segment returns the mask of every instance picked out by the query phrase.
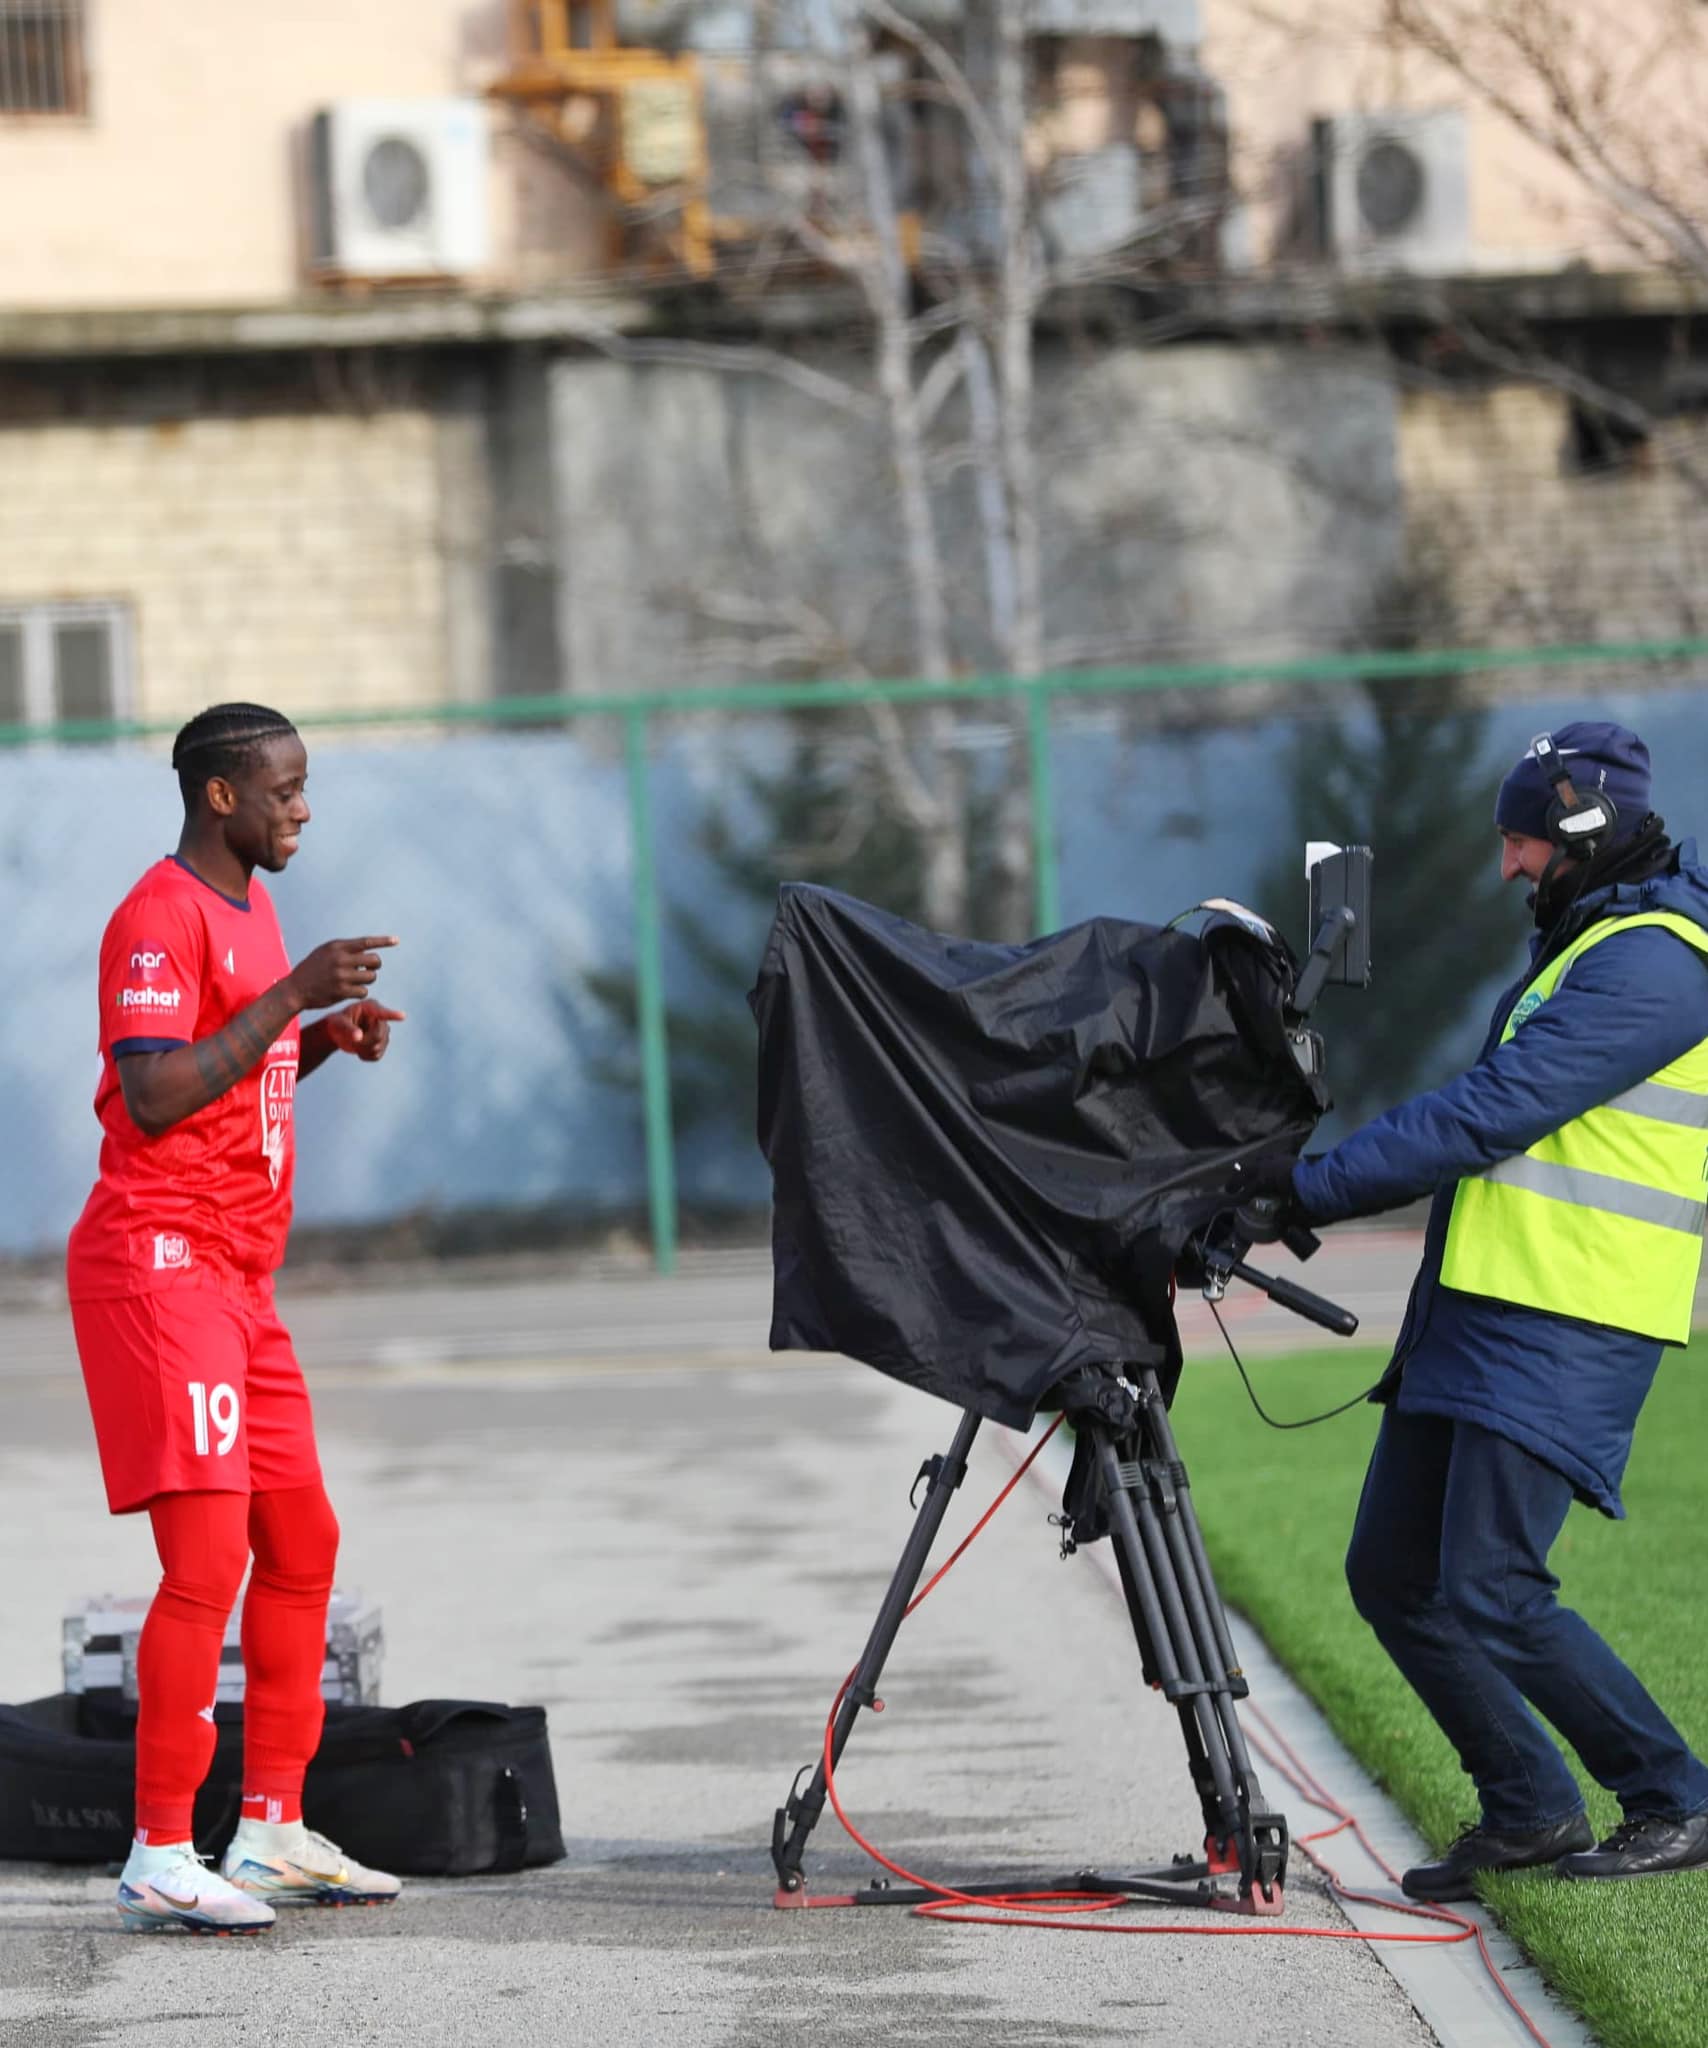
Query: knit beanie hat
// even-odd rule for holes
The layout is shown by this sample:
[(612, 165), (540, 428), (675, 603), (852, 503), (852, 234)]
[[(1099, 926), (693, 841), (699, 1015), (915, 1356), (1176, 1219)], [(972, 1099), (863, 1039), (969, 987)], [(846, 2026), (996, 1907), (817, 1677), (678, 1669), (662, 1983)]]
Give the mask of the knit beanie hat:
[[(1570, 771), (1572, 785), (1581, 801), (1600, 794), (1610, 799), (1619, 814), (1614, 841), (1631, 836), (1651, 809), (1650, 753), (1635, 732), (1613, 723), (1580, 720), (1555, 730), (1551, 738)], [(1556, 794), (1546, 778), (1533, 743), (1501, 784), (1495, 808), (1495, 823), (1500, 829), (1540, 839), (1548, 838), (1547, 815)]]

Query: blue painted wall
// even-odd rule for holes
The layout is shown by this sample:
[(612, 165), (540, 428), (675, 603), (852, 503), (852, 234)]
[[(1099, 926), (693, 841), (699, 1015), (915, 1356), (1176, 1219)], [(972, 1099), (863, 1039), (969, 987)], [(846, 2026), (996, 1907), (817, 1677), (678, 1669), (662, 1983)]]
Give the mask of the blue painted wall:
[[(383, 972), (382, 993), (410, 1013), (382, 1067), (335, 1061), (299, 1097), (299, 1217), (375, 1221), (410, 1210), (563, 1200), (600, 1212), (644, 1202), (644, 1159), (638, 1102), (599, 1076), (612, 1021), (584, 989), (588, 968), (625, 969), (632, 956), (626, 787), (620, 756), (596, 737), (552, 735), (313, 747), (310, 792), (316, 816), (275, 896), (293, 954), (330, 937), (394, 930), (404, 941)], [(95, 968), (102, 924), (138, 874), (177, 840), (176, 786), (157, 751), (93, 748), (0, 755), (0, 929), (7, 964), (0, 1016), (0, 1253), (40, 1253), (61, 1243), (85, 1196), (95, 1163)], [(1288, 720), (1136, 738), (1091, 705), (1062, 706), (1055, 743), (1064, 921), (1110, 912), (1161, 921), (1209, 893), (1250, 898), (1295, 837), (1287, 790), (1273, 771), (1290, 735)], [(774, 730), (717, 727), (674, 726), (654, 750), (659, 866), (666, 897), (739, 938), (755, 913), (722, 894), (695, 847), (709, 797), (730, 787), (733, 750), (777, 758)], [(1537, 729), (1588, 714), (1624, 717), (1648, 737), (1657, 763), (1657, 802), (1677, 835), (1708, 822), (1708, 696), (1684, 688), (1629, 697), (1532, 700), (1497, 708), (1490, 721), (1489, 759), (1514, 758)], [(686, 1198), (764, 1199), (763, 1167), (740, 1136), (685, 1141), (680, 1174)], [(1475, 990), (1444, 1007), (1440, 1060), (1445, 1072), (1475, 1037), (1491, 991)], [(673, 948), (672, 1001), (702, 999)], [(1513, 962), (1519, 961), (1526, 920), (1515, 893)]]

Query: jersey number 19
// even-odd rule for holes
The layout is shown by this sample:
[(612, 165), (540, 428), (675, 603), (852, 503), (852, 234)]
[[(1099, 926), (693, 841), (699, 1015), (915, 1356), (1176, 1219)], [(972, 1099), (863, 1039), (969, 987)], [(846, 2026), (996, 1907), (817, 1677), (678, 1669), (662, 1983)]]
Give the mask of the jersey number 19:
[(210, 1452), (210, 1425), (219, 1438), (214, 1454), (223, 1456), (230, 1452), (236, 1439), (239, 1419), (238, 1399), (234, 1388), (226, 1383), (218, 1383), (210, 1390), (204, 1382), (192, 1382), (187, 1385), (192, 1406), (195, 1450), (199, 1457)]

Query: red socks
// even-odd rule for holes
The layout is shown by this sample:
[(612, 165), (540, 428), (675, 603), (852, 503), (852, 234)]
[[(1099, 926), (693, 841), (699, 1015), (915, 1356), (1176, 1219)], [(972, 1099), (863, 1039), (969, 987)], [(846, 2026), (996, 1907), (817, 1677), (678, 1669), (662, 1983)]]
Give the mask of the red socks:
[(212, 1716), (223, 1636), (253, 1546), (255, 1562), (244, 1610), (243, 1647), (246, 1670), (244, 1816), (284, 1822), (300, 1818), (303, 1775), (320, 1737), (324, 1711), (320, 1683), (325, 1647), (325, 1618), (336, 1556), (338, 1526), (322, 1486), (264, 1494), (188, 1493), (160, 1496), (149, 1506), (164, 1574), (138, 1644), (137, 1839), (155, 1843), (191, 1840), (194, 1797), (211, 1763), (216, 1735)]
[(302, 1779), (319, 1742), (325, 1713), (320, 1686), (326, 1653), (326, 1619), (340, 1530), (322, 1485), (317, 1485), (252, 1495), (248, 1528), (255, 1559), (244, 1607), (242, 1642), (245, 1671), (245, 1752), (242, 1813), (243, 1817), (278, 1824), (302, 1819)]
[(213, 1712), (223, 1634), (248, 1561), (248, 1497), (242, 1494), (201, 1492), (160, 1496), (149, 1510), (164, 1575), (146, 1619), (139, 1642), (136, 1801), (137, 1840), (168, 1844), (191, 1840), (194, 1796), (211, 1764), (215, 1742)]

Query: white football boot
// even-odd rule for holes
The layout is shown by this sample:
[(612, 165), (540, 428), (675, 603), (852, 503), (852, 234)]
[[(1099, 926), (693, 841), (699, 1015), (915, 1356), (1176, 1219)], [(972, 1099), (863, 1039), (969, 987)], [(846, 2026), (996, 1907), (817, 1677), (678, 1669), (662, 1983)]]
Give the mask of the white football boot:
[(150, 1933), (177, 1930), (191, 1933), (224, 1935), (260, 1933), (275, 1923), (275, 1912), (266, 1902), (232, 1885), (210, 1867), (187, 1843), (159, 1846), (134, 1844), (119, 1882), (116, 1907), (127, 1932)]
[(381, 1905), (394, 1901), (402, 1888), (398, 1877), (366, 1868), (301, 1822), (281, 1824), (242, 1819), (222, 1860), (221, 1873), (232, 1887), (272, 1907), (303, 1905)]

